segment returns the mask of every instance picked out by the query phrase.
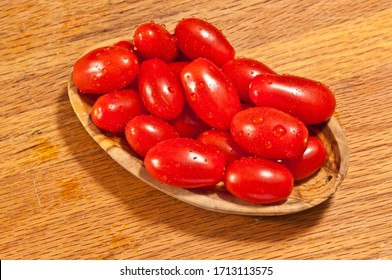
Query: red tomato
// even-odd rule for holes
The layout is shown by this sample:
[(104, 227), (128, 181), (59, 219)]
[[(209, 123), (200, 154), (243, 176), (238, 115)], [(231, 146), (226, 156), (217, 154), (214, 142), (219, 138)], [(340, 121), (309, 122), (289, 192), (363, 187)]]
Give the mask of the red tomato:
[(178, 54), (178, 50), (175, 38), (172, 34), (170, 34), (164, 26), (151, 21), (140, 25), (136, 28), (133, 37), (135, 46), (142, 56), (146, 59), (157, 58), (161, 59), (166, 62), (174, 61)]
[(132, 118), (138, 115), (143, 114), (146, 112), (139, 95), (138, 92), (132, 89), (124, 89), (101, 95), (96, 101), (92, 107), (91, 114), (91, 118), (94, 124), (99, 128), (107, 132), (115, 134), (121, 134), (123, 133), (127, 122)]
[(140, 115), (131, 119), (127, 124), (125, 130), (125, 135), (127, 141), (135, 152), (144, 157), (150, 148), (151, 148), (160, 142), (167, 139), (179, 137), (178, 133), (176, 132), (172, 126), (163, 120), (155, 117), (151, 115)]
[(179, 61), (175, 62), (172, 62), (167, 64), (172, 72), (179, 78), (180, 78), (180, 75), (183, 68), (191, 62), (188, 61)]
[(270, 73), (275, 75), (275, 72), (268, 67), (262, 63), (256, 60), (247, 58), (238, 58), (229, 61), (222, 66), (222, 70), (225, 74), (233, 83), (236, 88), (241, 101), (246, 102), (250, 102), (251, 100), (249, 96), (249, 87), (250, 83), (254, 77), (260, 74)]
[(118, 46), (126, 48), (133, 51), (134, 50), (134, 46), (132, 42), (125, 40), (121, 40), (114, 44), (114, 46)]
[[(141, 55), (140, 53), (135, 47), (132, 41), (123, 40), (114, 44), (114, 46), (117, 46), (126, 48), (132, 51), (134, 51), (133, 52), (137, 58), (139, 63), (140, 64), (144, 59)], [(132, 80), (135, 81), (136, 79)]]
[(237, 93), (233, 85), (219, 68), (210, 61), (204, 58), (198, 58), (183, 68), (181, 75), (181, 79), (185, 93), (186, 100), (194, 112), (206, 123), (212, 127), (223, 130), (229, 129), (231, 120), (236, 113), (241, 110), (241, 104)]
[(160, 142), (149, 150), (144, 160), (145, 167), (151, 176), (163, 183), (185, 188), (193, 188), (214, 185), (221, 181), (223, 177), (225, 166), (225, 160), (223, 154), (213, 147), (202, 143), (194, 139), (180, 138), (173, 138)]
[(335, 109), (336, 103), (335, 97), (328, 87), (319, 82), (298, 76), (282, 75), (265, 74), (255, 77), (251, 83), (249, 90), (249, 94), (251, 99), (256, 105), (276, 108), (286, 112), (300, 119), (307, 124), (314, 124), (326, 121), (333, 115)]
[(285, 159), (281, 161), (287, 167), (288, 167), (293, 174), (295, 180), (300, 180), (309, 177), (322, 167), (326, 159), (326, 150), (322, 141), (318, 138), (313, 136), (309, 136), (308, 141), (307, 147), (303, 155), (297, 158), (291, 159)]
[(203, 143), (209, 145), (216, 147), (218, 150), (222, 152), (225, 157), (226, 163), (227, 167), (230, 163), (243, 157), (251, 156), (235, 142), (230, 132), (229, 131), (213, 130), (207, 130), (200, 134), (197, 139)]
[(192, 60), (202, 57), (206, 58), (210, 60), (219, 67), (228, 61), (234, 58), (235, 54), (235, 50), (226, 38), (218, 28), (204, 20), (196, 18), (185, 18), (178, 22), (177, 26), (175, 28), (174, 35), (177, 39), (177, 44), (180, 50), (188, 57)]
[(267, 107), (254, 107), (243, 110), (235, 115), (231, 124), (231, 132), (235, 141), (244, 149), (250, 153), (260, 157), (277, 159), (288, 158), (293, 158), (301, 156), (306, 149), (308, 136), (308, 129), (301, 121), (288, 114), (276, 109)]
[(138, 60), (134, 53), (126, 48), (115, 46), (109, 46), (96, 49), (86, 54), (77, 60), (73, 68), (73, 79), (76, 86), (83, 93), (102, 94), (121, 89), (127, 86), (137, 76), (139, 67)]
[(159, 59), (151, 59), (145, 61), (141, 64), (138, 78), (139, 90), (142, 100), (145, 106), (150, 113), (155, 116), (165, 120), (169, 120), (178, 117), (182, 110), (185, 102), (184, 99), (184, 95), (180, 81), (170, 69), (165, 62)]
[(184, 106), (184, 108), (180, 115), (176, 118), (170, 121), (170, 123), (173, 127), (179, 134), (181, 137), (186, 138), (195, 138), (201, 133), (206, 130), (210, 129), (211, 127), (209, 126), (200, 119), (189, 107), (190, 106)]
[(227, 169), (224, 181), (226, 188), (230, 193), (239, 198), (253, 203), (262, 204), (269, 204), (279, 202), (285, 200), (292, 192), (294, 182), (291, 172), (284, 166), (270, 160), (252, 157), (246, 157), (233, 162)]

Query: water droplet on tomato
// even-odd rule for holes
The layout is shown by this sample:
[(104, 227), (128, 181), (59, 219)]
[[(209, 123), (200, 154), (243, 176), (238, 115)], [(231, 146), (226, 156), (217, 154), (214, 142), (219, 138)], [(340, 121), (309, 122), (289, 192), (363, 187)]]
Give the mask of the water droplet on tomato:
[(213, 117), (213, 115), (210, 111), (207, 115), (207, 118), (212, 119)]
[(120, 112), (124, 112), (125, 110), (126, 109), (122, 106), (119, 106), (119, 110)]
[(205, 87), (205, 83), (201, 81), (198, 83), (197, 82), (197, 86), (199, 89), (203, 89)]
[(280, 137), (284, 135), (287, 132), (285, 128), (281, 125), (278, 125), (273, 128), (273, 133), (276, 137)]
[(265, 119), (261, 116), (252, 120), (252, 123), (256, 125), (261, 124), (264, 120)]
[(193, 160), (197, 160), (197, 156), (195, 156), (194, 155)]
[(175, 167), (179, 168), (180, 166), (181, 168), (181, 165), (178, 161), (176, 164), (175, 162)]
[(191, 102), (192, 101), (196, 101), (197, 97), (197, 95), (193, 93), (190, 95)]
[(167, 176), (163, 175), (161, 178), (162, 181), (167, 181)]
[(238, 135), (239, 135), (241, 138), (244, 134), (241, 130)]
[(265, 144), (265, 148), (267, 149), (271, 149), (272, 147), (272, 143), (269, 141), (268, 140)]
[(173, 87), (168, 87), (168, 91), (171, 93), (174, 93), (175, 91)]
[(267, 84), (270, 85), (273, 83), (272, 80), (267, 80)]

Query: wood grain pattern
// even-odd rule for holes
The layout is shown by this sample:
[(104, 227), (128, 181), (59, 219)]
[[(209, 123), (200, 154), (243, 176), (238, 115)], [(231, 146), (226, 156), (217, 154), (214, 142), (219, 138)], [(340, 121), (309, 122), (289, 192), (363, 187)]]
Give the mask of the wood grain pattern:
[[(7, 259), (392, 259), (392, 131), (389, 119), (392, 106), (392, 8), (389, 0), (350, 1), (346, 0), (324, 1), (311, 0), (245, 1), (122, 1), (118, 0), (76, 1), (63, 0), (47, 1), (0, 1), (0, 86), (1, 90), (0, 147), (0, 258)], [(297, 214), (277, 217), (246, 217), (206, 211), (179, 201), (148, 186), (112, 160), (88, 134), (75, 116), (67, 95), (67, 81), (72, 64), (84, 49), (101, 41), (132, 34), (134, 26), (150, 19), (164, 23), (171, 31), (179, 19), (189, 16), (203, 16), (221, 28), (237, 50), (238, 55), (259, 59), (278, 72), (309, 77), (327, 83), (336, 95), (338, 104), (335, 116), (345, 131), (350, 151), (350, 165), (347, 177), (332, 198), (313, 208)]]

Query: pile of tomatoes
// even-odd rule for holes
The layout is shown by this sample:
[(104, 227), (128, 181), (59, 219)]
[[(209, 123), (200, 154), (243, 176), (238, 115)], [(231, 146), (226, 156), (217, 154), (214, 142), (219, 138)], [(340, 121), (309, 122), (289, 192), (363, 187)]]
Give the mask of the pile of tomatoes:
[(334, 95), (326, 85), (307, 78), (277, 73), (259, 61), (249, 58), (236, 58), (234, 48), (218, 28), (205, 20), (197, 18), (184, 18), (178, 22), (172, 34), (164, 26), (151, 21), (140, 25), (135, 28), (132, 40), (120, 41), (113, 45), (95, 49), (78, 59), (73, 67), (73, 80), (80, 93), (98, 95), (91, 112), (91, 119), (98, 128), (108, 134), (124, 135), (131, 148), (144, 159), (144, 165), (151, 176), (164, 183), (184, 188), (208, 187), (223, 182), (226, 190), (240, 199), (259, 204), (269, 204), (285, 200), (291, 193), (295, 182), (312, 176), (323, 164), (326, 158), (326, 151), (321, 139), (309, 134), (308, 126), (327, 121), (334, 112), (336, 103)]

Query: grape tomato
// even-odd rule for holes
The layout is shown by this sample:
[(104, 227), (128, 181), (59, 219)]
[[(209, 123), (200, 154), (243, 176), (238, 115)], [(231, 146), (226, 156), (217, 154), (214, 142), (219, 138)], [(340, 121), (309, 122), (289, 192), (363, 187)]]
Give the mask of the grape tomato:
[(214, 185), (220, 182), (223, 178), (225, 166), (225, 159), (222, 153), (214, 147), (204, 144), (194, 139), (180, 138), (173, 138), (160, 142), (149, 150), (144, 160), (145, 167), (151, 176), (163, 183), (185, 188), (190, 188), (210, 186)]
[(114, 46), (123, 47), (130, 50), (134, 51), (135, 46), (134, 45), (131, 41), (123, 40), (121, 40), (114, 44)]
[(146, 110), (137, 91), (132, 89), (123, 89), (99, 96), (92, 107), (91, 114), (91, 118), (94, 124), (103, 131), (115, 134), (123, 134), (127, 122), (132, 118), (138, 115), (146, 113)]
[(274, 107), (290, 114), (300, 119), (307, 124), (314, 124), (323, 122), (329, 119), (332, 115), (335, 109), (336, 103), (335, 96), (328, 87), (321, 83), (313, 80), (301, 77), (289, 75), (281, 75), (266, 74), (259, 75), (253, 79), (250, 85), (249, 92), (250, 99), (258, 106)]
[(150, 149), (157, 144), (162, 141), (168, 139), (180, 137), (179, 136), (172, 126), (163, 120), (155, 117), (151, 115), (139, 115), (129, 120), (125, 128), (125, 133), (126, 139), (134, 151), (138, 153), (140, 156), (144, 157), (148, 151)]
[(226, 172), (224, 182), (227, 190), (235, 196), (250, 202), (260, 204), (269, 204), (279, 202), (287, 198), (291, 193), (294, 185), (293, 176), (289, 170), (284, 166), (270, 160), (253, 157), (244, 157), (230, 164)]
[(212, 24), (204, 20), (197, 18), (185, 18), (178, 22), (173, 35), (176, 37), (179, 49), (188, 57), (192, 60), (202, 57), (210, 60), (219, 67), (228, 61), (234, 59), (235, 51), (232, 45), (218, 28)]
[(172, 62), (167, 64), (171, 71), (180, 79), (181, 72), (185, 66), (189, 64), (191, 62), (185, 61), (175, 61), (177, 62)]
[(317, 137), (313, 136), (309, 136), (308, 141), (307, 147), (304, 153), (300, 157), (291, 159), (283, 159), (282, 162), (293, 174), (294, 178), (296, 181), (304, 179), (309, 177), (322, 167), (326, 159), (326, 150), (324, 145), (322, 141)]
[(218, 67), (209, 60), (204, 58), (198, 58), (184, 67), (181, 73), (181, 80), (184, 90), (186, 99), (189, 105), (196, 114), (199, 117), (207, 124), (212, 127), (223, 130), (229, 129), (231, 120), (236, 113), (241, 110), (241, 104), (237, 93), (231, 82)]
[(229, 165), (230, 163), (243, 157), (251, 156), (235, 142), (230, 132), (228, 131), (215, 130), (207, 130), (200, 134), (197, 139), (203, 143), (209, 145), (216, 147), (218, 150), (222, 152), (225, 157), (226, 165)]
[(211, 128), (205, 123), (192, 111), (188, 105), (186, 105), (181, 113), (178, 117), (174, 119), (169, 121), (173, 128), (178, 132), (181, 137), (186, 138), (196, 138), (201, 133)]
[(274, 71), (264, 64), (256, 60), (248, 58), (236, 58), (225, 63), (222, 67), (223, 71), (226, 75), (233, 83), (237, 90), (239, 96), (242, 102), (251, 102), (249, 95), (249, 86), (254, 77), (261, 74), (266, 73), (270, 73), (275, 74)]
[(306, 148), (308, 136), (308, 128), (299, 120), (286, 113), (276, 109), (267, 107), (253, 107), (241, 111), (234, 116), (232, 121), (230, 130), (234, 139), (243, 149), (252, 154), (260, 157), (276, 159), (289, 158), (293, 158), (302, 155)]
[(141, 64), (138, 79), (139, 91), (143, 102), (148, 111), (155, 116), (167, 120), (173, 119), (179, 116), (183, 109), (184, 105), (184, 94), (178, 77), (174, 74), (163, 60), (155, 58), (155, 59), (146, 60)]
[(87, 53), (76, 61), (73, 68), (73, 81), (81, 93), (102, 94), (117, 90), (122, 89), (131, 83), (137, 77), (139, 66), (138, 59), (132, 51), (126, 48), (117, 46), (108, 46), (95, 49)]
[(155, 23), (154, 21), (149, 21), (151, 22), (144, 23), (136, 27), (133, 37), (135, 45), (138, 51), (144, 59), (148, 59), (157, 58), (161, 59), (166, 62), (170, 62), (175, 60), (178, 54), (178, 49), (176, 41), (174, 37), (163, 25)]

